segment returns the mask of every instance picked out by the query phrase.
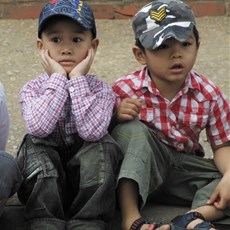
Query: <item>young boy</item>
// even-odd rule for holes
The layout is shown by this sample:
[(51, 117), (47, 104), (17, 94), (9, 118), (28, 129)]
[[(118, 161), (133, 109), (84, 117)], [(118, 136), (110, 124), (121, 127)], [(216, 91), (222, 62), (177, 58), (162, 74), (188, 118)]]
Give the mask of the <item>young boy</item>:
[(115, 100), (115, 96), (111, 87), (98, 79), (93, 75), (87, 75), (94, 58), (99, 42), (96, 36), (95, 20), (91, 8), (85, 2), (76, 0), (56, 0), (50, 2), (42, 9), (39, 20), (37, 47), (40, 54), (45, 73), (24, 85), (20, 92), (20, 101), (22, 108), (22, 113), (28, 132), (23, 141), (18, 153), (18, 161), (24, 180), (18, 194), (20, 201), (26, 205), (25, 214), (25, 229), (86, 230), (100, 230), (105, 229), (106, 223), (113, 215), (115, 207), (115, 171), (117, 170), (120, 157), (119, 149), (115, 142), (107, 133)]
[[(199, 36), (192, 10), (183, 2), (176, 0), (161, 0), (151, 2), (145, 6), (134, 16), (132, 24), (136, 41), (133, 51), (135, 57), (140, 64), (144, 65), (143, 69), (131, 73), (119, 79), (114, 83), (113, 88), (117, 95), (116, 119), (120, 123), (113, 131), (112, 135), (118, 143), (125, 155), (121, 167), (118, 183), (119, 202), (123, 219), (122, 224), (124, 230), (146, 229), (204, 229), (211, 230), (215, 229), (211, 222), (230, 217), (230, 105), (223, 93), (210, 81), (205, 77), (192, 69), (196, 59), (199, 46)], [(178, 204), (178, 202), (185, 203), (192, 203), (192, 211), (173, 219), (171, 225), (149, 224), (145, 219), (141, 217), (140, 210), (145, 204), (147, 199), (162, 202)], [(206, 129), (208, 139), (213, 151), (214, 159), (205, 159), (203, 149), (199, 142), (199, 136), (202, 129)]]
[(19, 187), (21, 183), (22, 178), (14, 157), (7, 153), (5, 151), (6, 146), (8, 137), (9, 129), (9, 117), (4, 90), (3, 86), (0, 82), (0, 170), (1, 174), (0, 179), (0, 215), (2, 214), (4, 206), (8, 198), (14, 194), (15, 194)]

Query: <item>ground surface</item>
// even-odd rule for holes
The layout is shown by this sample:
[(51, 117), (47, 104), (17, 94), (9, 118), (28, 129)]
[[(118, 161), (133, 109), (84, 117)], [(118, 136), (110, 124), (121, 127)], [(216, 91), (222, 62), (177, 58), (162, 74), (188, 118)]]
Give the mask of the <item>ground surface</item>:
[[(1, 68), (0, 75), (0, 80), (3, 84), (5, 88), (7, 97), (11, 123), (9, 139), (7, 149), (12, 155), (16, 155), (16, 150), (25, 132), (25, 127), (21, 116), (20, 107), (18, 103), (18, 98), (19, 90), (25, 82), (36, 77), (43, 71), (41, 66), (39, 57), (36, 48), (37, 24), (37, 20), (0, 20), (0, 28), (1, 32), (0, 41), (0, 54), (1, 52), (0, 63)], [(98, 36), (100, 43), (98, 50), (91, 72), (96, 74), (102, 78), (106, 82), (111, 83), (124, 74), (134, 70), (140, 67), (134, 58), (131, 50), (134, 42), (130, 20), (97, 20)], [(228, 98), (230, 98), (230, 17), (220, 16), (218, 17), (205, 17), (197, 18), (197, 26), (200, 32), (201, 38), (201, 45), (195, 68), (197, 70), (202, 73), (223, 89)], [(206, 138), (202, 134), (201, 141), (207, 149)], [(212, 156), (209, 148), (207, 151), (208, 156)]]

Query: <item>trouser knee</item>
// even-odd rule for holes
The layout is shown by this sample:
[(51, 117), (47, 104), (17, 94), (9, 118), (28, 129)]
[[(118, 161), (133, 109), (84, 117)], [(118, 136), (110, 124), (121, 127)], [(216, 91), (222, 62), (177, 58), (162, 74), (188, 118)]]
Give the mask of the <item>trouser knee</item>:
[(0, 151), (0, 166), (1, 176), (1, 180), (0, 185), (1, 183), (0, 192), (0, 200), (7, 198), (8, 198), (16, 192), (19, 187), (21, 183), (22, 179), (17, 163), (13, 156), (5, 152)]
[(133, 136), (135, 137), (139, 136), (143, 136), (143, 135), (147, 136), (149, 132), (147, 127), (145, 124), (138, 120), (134, 120), (132, 121), (121, 123), (115, 127), (113, 131), (112, 132), (112, 136), (115, 140), (121, 135), (125, 138), (129, 138)]

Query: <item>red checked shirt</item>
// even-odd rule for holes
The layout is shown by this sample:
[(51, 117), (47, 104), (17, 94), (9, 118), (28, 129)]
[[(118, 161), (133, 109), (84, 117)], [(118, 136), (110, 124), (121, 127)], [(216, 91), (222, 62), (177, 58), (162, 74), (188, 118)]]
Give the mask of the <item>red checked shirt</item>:
[(143, 104), (139, 114), (139, 119), (145, 123), (150, 127), (160, 140), (180, 151), (195, 155), (204, 156), (204, 152), (202, 147), (199, 143), (199, 135), (202, 130), (206, 128), (208, 140), (212, 146), (217, 146), (230, 141), (230, 105), (226, 98), (223, 94), (213, 83), (203, 76), (193, 71), (189, 73), (182, 88), (177, 94), (172, 101), (170, 101), (163, 97), (158, 90), (148, 74), (147, 68), (146, 67), (141, 70), (132, 73), (117, 80), (113, 85), (113, 91), (117, 94), (116, 105), (117, 106), (123, 98), (138, 98), (142, 99)]
[(115, 99), (115, 95), (111, 87), (107, 84), (99, 80), (94, 76), (90, 75), (77, 77), (71, 80), (57, 73), (53, 74), (49, 77), (46, 73), (41, 76), (31, 81), (24, 85), (20, 92), (20, 96), (19, 101), (22, 107), (22, 114), (26, 124), (29, 133), (37, 137), (43, 138), (49, 136), (49, 138), (60, 145), (68, 145), (73, 143), (76, 135), (87, 141), (95, 141), (104, 136), (107, 132), (113, 110)]

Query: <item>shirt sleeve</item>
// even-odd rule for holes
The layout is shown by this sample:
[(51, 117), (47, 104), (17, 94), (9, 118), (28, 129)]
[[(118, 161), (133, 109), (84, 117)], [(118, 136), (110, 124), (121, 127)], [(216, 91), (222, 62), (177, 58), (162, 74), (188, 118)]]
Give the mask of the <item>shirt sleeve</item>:
[(67, 82), (67, 89), (69, 93), (71, 100), (71, 111), (74, 117), (75, 122), (79, 136), (87, 141), (94, 141), (99, 139), (104, 136), (107, 132), (110, 122), (112, 116), (113, 108), (115, 100), (115, 95), (111, 87), (107, 84), (97, 79), (96, 76), (81, 76)]
[(5, 96), (3, 87), (1, 83), (0, 84), (0, 150), (4, 151), (6, 147), (9, 130), (9, 116), (7, 107), (6, 98)]
[(30, 81), (21, 89), (19, 97), (19, 101), (22, 106), (22, 114), (25, 121), (28, 132), (33, 135), (39, 137), (45, 137), (52, 133), (54, 130), (60, 117), (63, 107), (68, 96), (68, 93), (65, 88), (67, 78), (57, 73), (53, 73), (49, 78), (48, 76), (46, 80), (37, 79)]
[(206, 131), (207, 133), (208, 139), (212, 147), (216, 147), (230, 141), (230, 104), (227, 99), (225, 95), (221, 92), (219, 92), (219, 94), (217, 98), (218, 99), (213, 102), (211, 109), (210, 117), (208, 127)]

